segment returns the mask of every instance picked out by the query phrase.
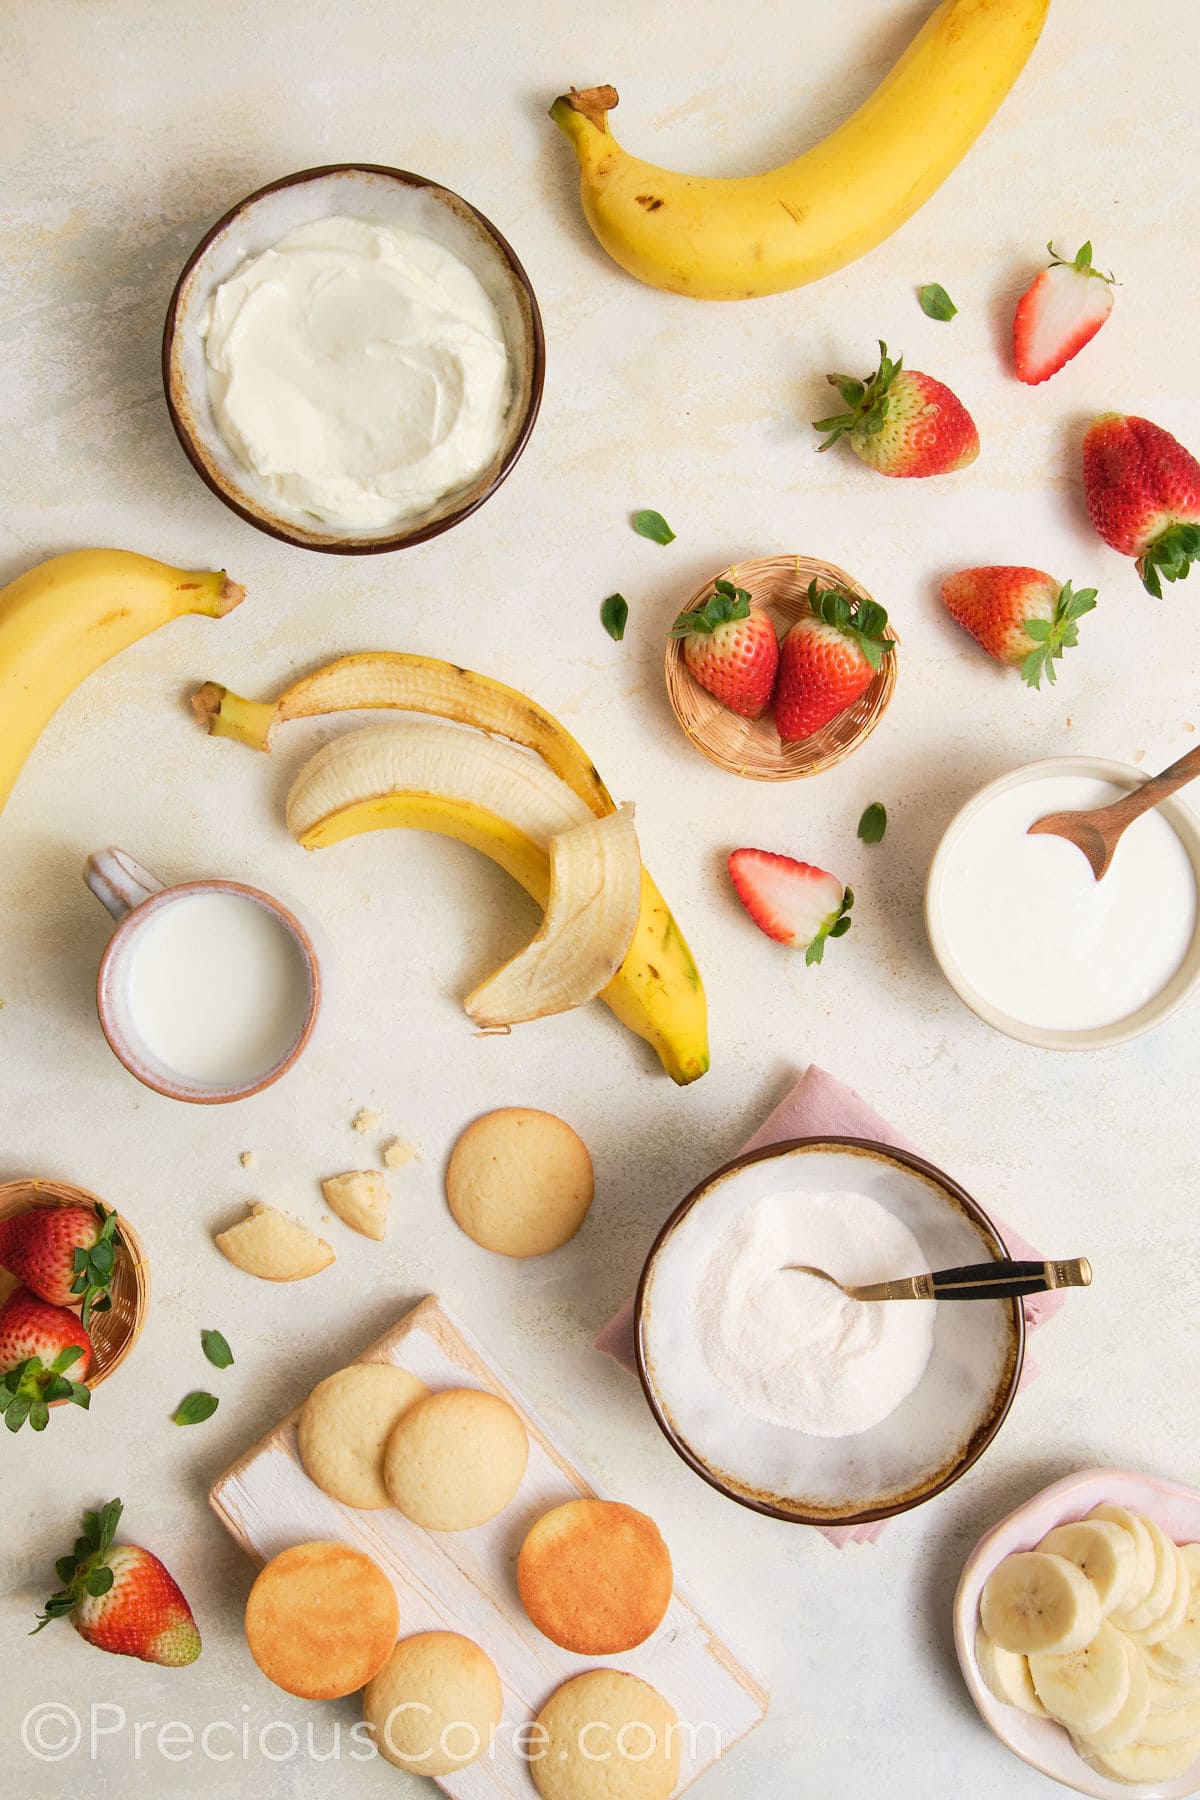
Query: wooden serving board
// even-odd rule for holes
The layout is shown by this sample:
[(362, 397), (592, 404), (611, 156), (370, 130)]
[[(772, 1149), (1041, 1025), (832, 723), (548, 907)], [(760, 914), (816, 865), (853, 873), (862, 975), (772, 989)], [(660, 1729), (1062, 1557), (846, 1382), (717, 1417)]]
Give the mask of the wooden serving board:
[(640, 1676), (664, 1695), (683, 1722), (679, 1793), (760, 1722), (767, 1709), (768, 1691), (706, 1623), (677, 1587), (663, 1625), (645, 1645), (619, 1658), (582, 1659), (558, 1648), (539, 1633), (524, 1613), (516, 1586), (515, 1561), (526, 1532), (550, 1507), (598, 1491), (553, 1441), (550, 1432), (476, 1341), (436, 1298), (428, 1298), (407, 1314), (358, 1360), (398, 1363), (435, 1390), (455, 1386), (484, 1388), (505, 1398), (523, 1418), (530, 1440), (529, 1467), (516, 1499), (498, 1518), (479, 1528), (456, 1534), (428, 1533), (392, 1509), (359, 1512), (325, 1495), (304, 1473), (296, 1448), (298, 1408), (220, 1477), (210, 1491), (210, 1504), (248, 1554), (263, 1563), (290, 1544), (313, 1539), (340, 1540), (366, 1552), (391, 1576), (399, 1596), (402, 1636), (434, 1628), (457, 1631), (479, 1643), (496, 1664), (504, 1689), (505, 1717), (492, 1754), (438, 1784), (456, 1800), (529, 1800), (536, 1794), (527, 1763), (512, 1740), (517, 1727), (533, 1719), (559, 1684), (599, 1662)]

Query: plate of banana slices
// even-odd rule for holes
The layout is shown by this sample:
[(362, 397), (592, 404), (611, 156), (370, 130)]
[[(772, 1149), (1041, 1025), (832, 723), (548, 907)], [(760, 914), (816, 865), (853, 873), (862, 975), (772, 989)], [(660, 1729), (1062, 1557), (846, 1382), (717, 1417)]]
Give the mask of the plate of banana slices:
[(985, 1534), (967, 1560), (954, 1603), (955, 1642), (964, 1680), (983, 1719), (1006, 1747), (1050, 1778), (1098, 1800), (1184, 1800), (1200, 1791), (1200, 1491), (1128, 1471), (1099, 1469), (1068, 1476), (1044, 1490)]

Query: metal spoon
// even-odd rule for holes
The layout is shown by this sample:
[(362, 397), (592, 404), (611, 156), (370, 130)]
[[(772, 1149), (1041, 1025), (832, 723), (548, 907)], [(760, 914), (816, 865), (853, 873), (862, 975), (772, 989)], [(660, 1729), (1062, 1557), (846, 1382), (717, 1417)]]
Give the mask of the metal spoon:
[(915, 1299), (977, 1300), (982, 1299), (1004, 1299), (1066, 1287), (1091, 1285), (1093, 1272), (1087, 1258), (1042, 1262), (1002, 1260), (933, 1272), (890, 1281), (847, 1287), (826, 1271), (806, 1265), (787, 1265), (784, 1272), (804, 1272), (836, 1286), (848, 1297), (863, 1302)]
[(1113, 804), (1093, 810), (1059, 812), (1038, 820), (1027, 829), (1030, 835), (1044, 834), (1057, 835), (1078, 847), (1088, 859), (1098, 882), (1108, 872), (1120, 837), (1133, 821), (1158, 805), (1181, 787), (1200, 776), (1200, 750), (1198, 746), (1144, 784)]

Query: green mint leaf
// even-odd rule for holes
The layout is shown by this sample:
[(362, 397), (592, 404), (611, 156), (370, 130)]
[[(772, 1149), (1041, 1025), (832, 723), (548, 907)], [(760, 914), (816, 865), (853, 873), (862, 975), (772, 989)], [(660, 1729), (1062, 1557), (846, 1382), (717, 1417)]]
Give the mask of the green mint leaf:
[(948, 321), (956, 315), (958, 309), (943, 287), (937, 283), (928, 283), (919, 289), (919, 301), (924, 313), (933, 320)]
[(879, 801), (868, 806), (860, 818), (857, 835), (865, 844), (872, 845), (879, 843), (884, 837), (887, 827), (887, 813), (885, 805)]
[(216, 1397), (206, 1392), (197, 1390), (189, 1393), (181, 1403), (172, 1417), (174, 1423), (181, 1426), (203, 1422), (213, 1415), (218, 1408), (219, 1402)]
[(201, 1343), (204, 1354), (211, 1364), (220, 1370), (233, 1365), (234, 1357), (227, 1341), (220, 1331), (213, 1329), (202, 1329), (201, 1334)]
[(676, 535), (671, 529), (661, 514), (651, 509), (638, 511), (633, 517), (632, 523), (634, 529), (638, 534), (664, 546), (673, 541)]
[(614, 593), (603, 601), (600, 611), (601, 621), (607, 633), (615, 641), (622, 641), (628, 616), (628, 603), (620, 593)]

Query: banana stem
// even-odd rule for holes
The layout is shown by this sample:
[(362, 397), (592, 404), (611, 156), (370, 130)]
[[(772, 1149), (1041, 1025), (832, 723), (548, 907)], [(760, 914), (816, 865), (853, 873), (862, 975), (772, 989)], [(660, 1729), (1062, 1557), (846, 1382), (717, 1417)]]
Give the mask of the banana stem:
[(601, 133), (608, 134), (607, 113), (618, 105), (619, 97), (616, 89), (609, 84), (583, 90), (570, 89), (568, 93), (557, 98), (550, 110), (550, 115), (555, 122), (574, 143), (578, 144), (586, 134), (588, 123)]
[(269, 748), (270, 736), (278, 720), (278, 707), (276, 703), (260, 702), (246, 699), (218, 684), (208, 681), (193, 696), (191, 702), (192, 710), (211, 735), (228, 737), (265, 753)]

